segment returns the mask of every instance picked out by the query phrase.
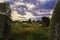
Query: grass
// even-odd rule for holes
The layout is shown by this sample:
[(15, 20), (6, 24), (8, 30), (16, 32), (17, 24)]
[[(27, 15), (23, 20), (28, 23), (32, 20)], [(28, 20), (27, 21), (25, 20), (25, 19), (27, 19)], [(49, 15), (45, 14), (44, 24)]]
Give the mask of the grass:
[(48, 40), (48, 37), (47, 37), (49, 29), (48, 27), (40, 27), (43, 25), (39, 24), (16, 24), (12, 25), (12, 34), (10, 40)]

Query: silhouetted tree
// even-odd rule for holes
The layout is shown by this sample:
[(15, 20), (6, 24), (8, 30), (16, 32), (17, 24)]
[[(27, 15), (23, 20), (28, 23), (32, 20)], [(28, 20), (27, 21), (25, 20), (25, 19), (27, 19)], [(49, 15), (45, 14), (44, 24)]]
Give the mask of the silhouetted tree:
[(36, 23), (36, 21), (34, 20), (32, 20), (32, 23)]
[(9, 36), (11, 32), (11, 21), (12, 21), (10, 17), (11, 16), (11, 12), (10, 5), (8, 2), (3, 2), (5, 3), (0, 3), (0, 32), (2, 36), (2, 39), (0, 39), (1, 40), (8, 40)]
[(40, 23), (40, 20), (35, 21), (38, 23)]
[(50, 28), (49, 35), (49, 40), (60, 40), (60, 0), (59, 1), (57, 0), (57, 3), (54, 10), (52, 17), (50, 24)]
[(31, 23), (31, 17), (28, 21), (28, 23)]
[(49, 26), (50, 21), (49, 17), (42, 17), (42, 21), (44, 26)]

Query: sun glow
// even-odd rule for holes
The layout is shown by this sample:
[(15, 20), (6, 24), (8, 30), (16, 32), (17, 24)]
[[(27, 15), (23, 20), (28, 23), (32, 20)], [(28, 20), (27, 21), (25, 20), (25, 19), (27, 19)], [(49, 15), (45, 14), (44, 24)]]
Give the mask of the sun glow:
[(3, 2), (5, 0), (0, 0), (0, 2)]

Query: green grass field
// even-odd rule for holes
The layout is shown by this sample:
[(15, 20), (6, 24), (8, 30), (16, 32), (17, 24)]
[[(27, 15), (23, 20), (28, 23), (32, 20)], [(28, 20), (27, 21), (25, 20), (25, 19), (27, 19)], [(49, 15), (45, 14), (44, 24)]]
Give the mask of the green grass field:
[(11, 40), (48, 40), (48, 34), (49, 28), (47, 27), (42, 27), (42, 24), (32, 23), (34, 24), (21, 23), (23, 24), (13, 24), (12, 27), (12, 33), (10, 39)]

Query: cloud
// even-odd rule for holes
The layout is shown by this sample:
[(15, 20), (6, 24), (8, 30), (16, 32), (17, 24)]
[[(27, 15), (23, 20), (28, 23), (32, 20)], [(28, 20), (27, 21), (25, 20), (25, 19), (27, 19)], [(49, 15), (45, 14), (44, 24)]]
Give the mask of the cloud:
[(26, 15), (22, 16), (24, 17), (28, 20), (30, 18), (34, 18), (36, 16), (33, 16), (31, 12), (29, 12), (25, 11)]
[(23, 17), (19, 14), (18, 14), (16, 10), (12, 12), (11, 17), (13, 21), (18, 20), (23, 20), (25, 18)]
[(33, 18), (36, 17), (32, 15), (32, 13), (25, 11), (26, 15), (22, 16), (19, 14), (18, 14), (16, 10), (14, 11), (13, 11), (11, 15), (13, 17), (11, 17), (13, 21), (17, 20), (24, 21), (28, 20), (29, 18)]
[(35, 5), (28, 3), (26, 5), (28, 8), (28, 10), (33, 10), (31, 9), (35, 8)]
[(39, 3), (45, 4), (46, 2), (46, 0), (38, 0), (41, 2)]
[(24, 0), (19, 0), (22, 1)]
[(37, 16), (45, 16), (43, 15), (48, 16), (50, 15), (51, 17), (53, 10), (49, 10), (43, 9), (45, 10), (34, 10), (28, 11), (32, 13), (32, 15)]
[(4, 0), (0, 0), (0, 4), (2, 2), (4, 2)]
[(53, 7), (55, 3), (55, 1), (50, 0), (52, 1), (48, 0), (4, 0), (6, 1), (10, 1), (12, 12), (11, 16), (12, 14), (12, 19), (15, 20), (28, 20), (30, 18), (34, 19), (39, 17), (46, 16), (51, 17), (53, 11)]
[(26, 5), (22, 2), (14, 2), (16, 6), (22, 5)]

